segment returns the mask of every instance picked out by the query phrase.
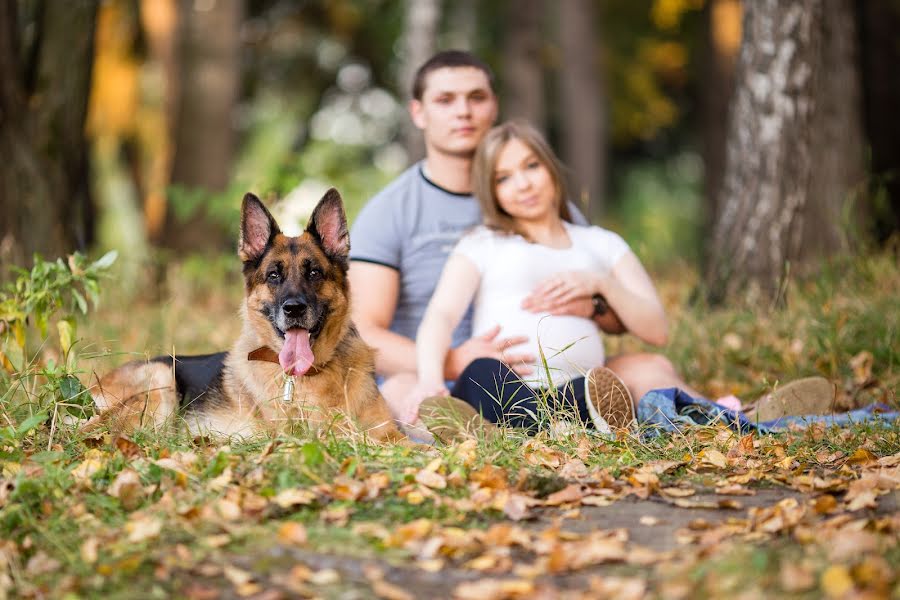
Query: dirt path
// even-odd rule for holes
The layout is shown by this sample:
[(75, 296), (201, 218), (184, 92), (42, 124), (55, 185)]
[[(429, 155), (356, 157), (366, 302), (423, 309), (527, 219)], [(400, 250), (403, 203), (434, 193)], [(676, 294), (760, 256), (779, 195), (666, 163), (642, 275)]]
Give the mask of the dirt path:
[[(347, 599), (375, 597), (373, 580), (388, 582), (387, 589), (381, 589), (381, 597), (391, 598), (391, 591), (405, 590), (411, 598), (448, 598), (460, 584), (490, 578), (501, 579), (513, 577), (509, 574), (481, 572), (448, 561), (439, 571), (429, 572), (407, 559), (358, 558), (350, 547), (347, 553), (323, 554), (301, 548), (273, 545), (253, 553), (233, 557), (233, 565), (253, 576), (257, 590), (249, 586), (242, 595), (220, 577), (209, 579), (209, 584), (220, 591), (223, 598), (265, 598), (321, 597)], [(541, 509), (533, 520), (516, 523), (521, 527), (536, 534), (559, 526), (559, 531), (583, 536), (602, 530), (626, 530), (629, 549), (641, 547), (657, 553), (679, 553), (679, 531), (701, 528), (712, 528), (731, 518), (747, 518), (750, 507), (771, 506), (787, 498), (795, 498), (802, 502), (810, 496), (782, 488), (757, 489), (754, 496), (727, 497), (727, 501), (740, 503), (740, 508), (710, 508), (724, 499), (722, 495), (701, 492), (684, 499), (663, 499), (657, 496), (642, 500), (631, 497), (617, 501), (606, 507), (583, 506), (576, 511)], [(650, 568), (613, 562), (555, 575), (542, 575), (536, 579), (537, 590), (587, 590), (590, 579), (597, 575), (638, 575)], [(291, 578), (287, 574), (299, 564), (317, 574), (311, 580), (284, 585)], [(877, 512), (896, 512), (900, 503), (895, 495), (883, 498)], [(510, 558), (527, 562), (534, 557), (523, 551), (519, 557), (515, 551)], [(212, 579), (219, 579), (223, 586), (217, 585)], [(676, 501), (693, 507), (677, 506)]]
[[(429, 571), (414, 560), (398, 553), (364, 557), (372, 552), (367, 548), (347, 548), (330, 554), (277, 544), (257, 545), (255, 550), (225, 557), (229, 570), (188, 576), (180, 588), (189, 598), (252, 598), (256, 600), (274, 600), (282, 598), (338, 598), (343, 600), (385, 598), (390, 600), (451, 598), (464, 584), (478, 585), (488, 580), (525, 581), (506, 568), (495, 572), (464, 567), (461, 561), (448, 560), (437, 570)], [(621, 530), (627, 531), (627, 549), (678, 560), (685, 545), (679, 539), (693, 531), (710, 531), (731, 519), (747, 519), (752, 507), (770, 507), (790, 497), (803, 504), (814, 496), (782, 488), (755, 489), (755, 496), (726, 497), (741, 504), (730, 508), (710, 508), (723, 500), (723, 496), (702, 491), (681, 500), (663, 499), (656, 495), (644, 500), (631, 497), (619, 500), (605, 507), (583, 506), (575, 510), (541, 508), (532, 519), (514, 524), (538, 538), (550, 530), (557, 539), (581, 539), (599, 532), (608, 532), (619, 540), (625, 539)], [(644, 564), (630, 560), (616, 560), (552, 574), (541, 574), (529, 582), (535, 587), (529, 593), (518, 596), (481, 596), (477, 588), (471, 598), (490, 597), (579, 597), (596, 583), (598, 575), (614, 580), (616, 576), (645, 581), (653, 577), (653, 560)], [(860, 510), (855, 517), (883, 515), (900, 511), (900, 491), (882, 496), (876, 510)], [(533, 564), (535, 554), (516, 547), (508, 556), (514, 566)], [(583, 597), (592, 597), (593, 591)]]
[[(622, 499), (606, 507), (581, 506), (579, 518), (562, 520), (563, 529), (577, 533), (586, 533), (598, 529), (627, 529), (629, 542), (658, 551), (670, 551), (679, 547), (676, 532), (702, 520), (712, 526), (732, 517), (745, 517), (748, 508), (772, 505), (786, 498), (802, 498), (804, 494), (781, 488), (757, 489), (754, 496), (727, 497), (729, 501), (738, 503), (741, 508), (703, 508), (702, 505), (716, 505), (726, 497), (714, 493), (698, 493), (681, 500), (696, 506), (688, 508), (675, 505), (676, 500), (664, 500), (658, 496), (652, 496), (645, 501), (630, 497)], [(558, 518), (557, 511), (545, 511), (538, 522), (548, 525)]]

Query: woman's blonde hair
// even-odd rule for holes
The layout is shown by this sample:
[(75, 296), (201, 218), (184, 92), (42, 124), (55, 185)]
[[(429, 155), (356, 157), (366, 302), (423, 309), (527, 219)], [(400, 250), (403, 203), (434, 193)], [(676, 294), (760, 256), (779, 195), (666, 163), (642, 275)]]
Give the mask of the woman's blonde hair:
[(491, 129), (485, 136), (477, 148), (473, 162), (473, 192), (481, 207), (484, 223), (488, 228), (507, 233), (515, 233), (529, 239), (516, 224), (515, 220), (500, 205), (497, 199), (494, 178), (494, 173), (499, 154), (508, 141), (518, 139), (528, 147), (548, 170), (555, 188), (555, 203), (562, 219), (571, 222), (571, 217), (567, 206), (565, 184), (560, 163), (550, 146), (539, 132), (529, 124), (519, 121), (508, 121)]

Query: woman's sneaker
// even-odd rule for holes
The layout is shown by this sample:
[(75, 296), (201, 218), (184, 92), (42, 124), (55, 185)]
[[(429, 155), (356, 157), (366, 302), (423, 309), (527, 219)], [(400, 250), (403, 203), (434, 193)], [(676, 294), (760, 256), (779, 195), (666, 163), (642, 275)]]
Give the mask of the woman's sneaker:
[(485, 418), (468, 403), (460, 399), (449, 396), (435, 396), (424, 399), (419, 408), (419, 414), (422, 422), (430, 434), (445, 443), (451, 443), (461, 441), (479, 434), (490, 437), (499, 432), (497, 426)]
[(629, 428), (635, 421), (634, 403), (631, 395), (624, 383), (613, 371), (605, 367), (598, 367), (588, 371), (585, 377), (585, 395), (587, 408), (596, 430), (602, 433), (612, 433), (617, 430)]

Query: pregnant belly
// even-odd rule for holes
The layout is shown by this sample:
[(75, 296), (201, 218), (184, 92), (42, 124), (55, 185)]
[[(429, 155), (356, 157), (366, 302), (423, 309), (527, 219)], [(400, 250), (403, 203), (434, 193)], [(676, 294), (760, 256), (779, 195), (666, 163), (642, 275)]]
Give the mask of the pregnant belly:
[(526, 378), (531, 387), (544, 387), (551, 381), (556, 386), (576, 377), (583, 376), (587, 370), (605, 364), (604, 348), (601, 335), (592, 321), (584, 318), (568, 316), (555, 316), (529, 313), (516, 307), (507, 306), (500, 319), (488, 319), (487, 315), (476, 314), (475, 331), (481, 333), (498, 323), (501, 327), (500, 337), (523, 336), (528, 337), (528, 342), (513, 349), (517, 353), (528, 353), (534, 355), (533, 374)]

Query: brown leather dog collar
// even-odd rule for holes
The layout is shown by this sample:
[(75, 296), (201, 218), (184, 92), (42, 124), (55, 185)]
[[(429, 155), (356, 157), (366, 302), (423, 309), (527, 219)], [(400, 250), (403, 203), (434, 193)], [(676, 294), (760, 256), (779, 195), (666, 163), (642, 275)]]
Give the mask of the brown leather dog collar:
[(262, 361), (280, 364), (278, 354), (268, 346), (262, 346), (250, 352), (247, 358), (250, 361)]
[[(261, 361), (274, 363), (280, 365), (278, 354), (274, 350), (267, 346), (262, 346), (250, 352), (247, 357), (248, 361)], [(317, 374), (320, 370), (314, 366), (310, 366), (310, 368), (304, 376), (311, 376)]]

